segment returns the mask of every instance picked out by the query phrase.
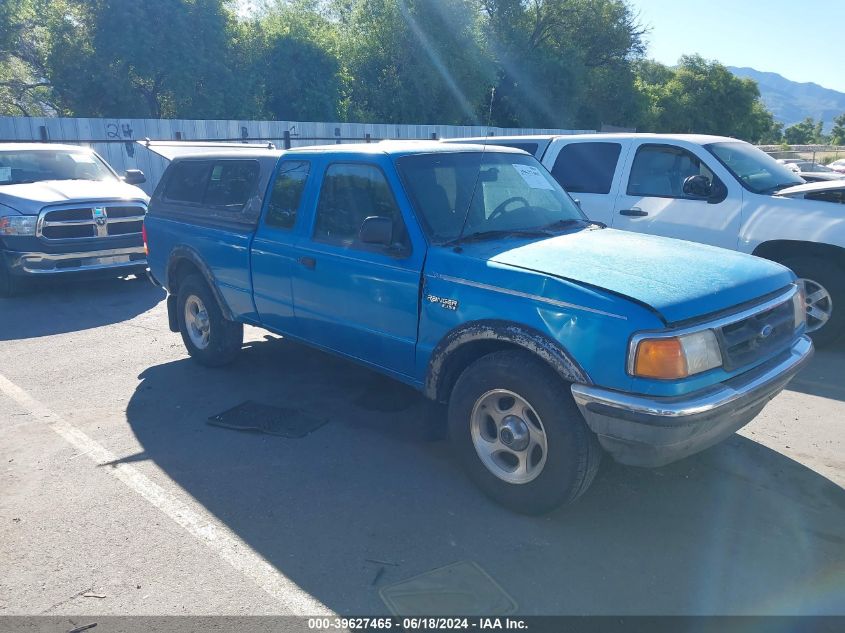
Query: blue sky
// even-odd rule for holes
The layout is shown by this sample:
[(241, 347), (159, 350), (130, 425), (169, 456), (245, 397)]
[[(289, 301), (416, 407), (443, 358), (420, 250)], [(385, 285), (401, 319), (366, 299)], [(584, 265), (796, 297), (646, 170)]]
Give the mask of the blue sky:
[(652, 28), (646, 37), (649, 57), (666, 64), (674, 65), (682, 54), (698, 53), (709, 59), (715, 59), (728, 66), (749, 66), (761, 71), (776, 72), (793, 81), (813, 82), (845, 93), (845, 0), (627, 0), (639, 14), (641, 23)]

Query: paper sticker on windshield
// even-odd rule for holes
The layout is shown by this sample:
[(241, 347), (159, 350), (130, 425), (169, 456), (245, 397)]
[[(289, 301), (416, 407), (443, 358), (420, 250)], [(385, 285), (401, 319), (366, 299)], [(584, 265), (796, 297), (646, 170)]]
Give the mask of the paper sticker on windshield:
[(553, 190), (554, 188), (552, 184), (545, 178), (538, 168), (529, 165), (519, 164), (511, 164), (514, 168), (521, 176), (528, 186), (533, 189), (538, 189)]
[(11, 167), (0, 167), (0, 182), (8, 182), (12, 180), (11, 173)]

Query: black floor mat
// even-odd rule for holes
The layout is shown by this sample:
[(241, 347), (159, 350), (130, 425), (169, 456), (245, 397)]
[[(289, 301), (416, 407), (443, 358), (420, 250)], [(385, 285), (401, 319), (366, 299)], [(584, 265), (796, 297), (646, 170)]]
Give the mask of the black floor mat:
[(327, 423), (328, 420), (319, 418), (301, 410), (267, 405), (251, 401), (246, 401), (222, 413), (210, 417), (207, 422), (212, 425), (237, 430), (259, 432), (290, 438), (301, 438)]

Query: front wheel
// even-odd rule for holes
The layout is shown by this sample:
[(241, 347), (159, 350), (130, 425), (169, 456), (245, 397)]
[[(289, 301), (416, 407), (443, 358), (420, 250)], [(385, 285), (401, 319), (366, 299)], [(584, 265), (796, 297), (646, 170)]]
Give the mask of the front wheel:
[(816, 257), (798, 257), (781, 262), (795, 272), (804, 288), (807, 326), (807, 330), (817, 347), (823, 347), (833, 344), (845, 334), (845, 271), (839, 266)]
[(225, 319), (215, 299), (205, 281), (197, 275), (191, 275), (180, 283), (177, 301), (177, 313), (180, 332), (186, 348), (191, 357), (206, 366), (219, 366), (227, 364), (233, 360), (241, 348), (243, 341), (243, 328), (242, 324)]
[(527, 352), (503, 351), (484, 356), (468, 367), (460, 376), (452, 392), (449, 405), (449, 428), (455, 451), (470, 477), (490, 498), (514, 511), (527, 514), (540, 514), (577, 499), (589, 486), (597, 471), (602, 452), (595, 437), (586, 425), (573, 400), (567, 384), (543, 362)]

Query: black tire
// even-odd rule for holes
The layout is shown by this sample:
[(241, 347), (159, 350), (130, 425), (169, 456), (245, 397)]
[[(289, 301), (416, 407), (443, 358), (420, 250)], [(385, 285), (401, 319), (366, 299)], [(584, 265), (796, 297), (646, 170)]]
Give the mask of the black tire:
[[(243, 345), (243, 325), (224, 318), (216, 299), (203, 278), (198, 275), (190, 275), (179, 283), (177, 301), (177, 315), (181, 336), (189, 355), (201, 364), (212, 367), (222, 366), (233, 361)], [(191, 297), (197, 297), (201, 302), (207, 315), (209, 325), (207, 346), (201, 347), (194, 343), (188, 331), (185, 309), (186, 304)]]
[[(818, 257), (807, 256), (787, 259), (781, 262), (793, 270), (799, 278), (810, 280), (822, 286), (830, 294), (832, 311), (829, 319), (822, 327), (810, 333), (814, 343), (819, 348), (829, 346), (842, 338), (845, 333), (845, 269), (832, 262), (826, 261)], [(813, 320), (808, 314), (808, 326), (812, 325)]]
[[(603, 453), (595, 435), (588, 428), (572, 397), (567, 384), (541, 360), (527, 352), (508, 350), (487, 355), (474, 362), (459, 377), (451, 394), (448, 414), (450, 435), (456, 454), (470, 477), (483, 492), (498, 503), (516, 512), (526, 514), (541, 514), (575, 501), (590, 485), (598, 469)], [(503, 389), (519, 395), (538, 414), (547, 439), (546, 463), (535, 478), (524, 483), (509, 483), (492, 472), (480, 458), (472, 439), (471, 420), (473, 409), (484, 395), (495, 389)]]
[(0, 256), (0, 298), (10, 298), (16, 296), (19, 292), (21, 288), (21, 284), (20, 280), (13, 276), (9, 270), (7, 265), (3, 259), (2, 253)]

